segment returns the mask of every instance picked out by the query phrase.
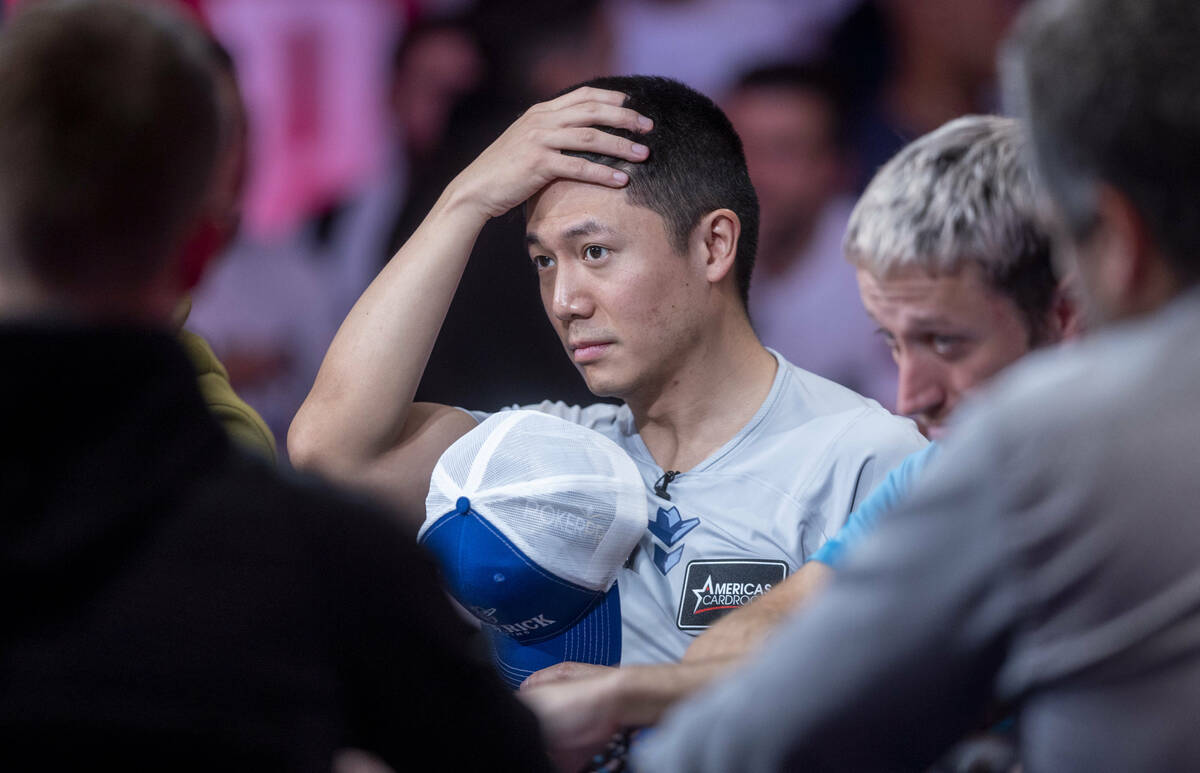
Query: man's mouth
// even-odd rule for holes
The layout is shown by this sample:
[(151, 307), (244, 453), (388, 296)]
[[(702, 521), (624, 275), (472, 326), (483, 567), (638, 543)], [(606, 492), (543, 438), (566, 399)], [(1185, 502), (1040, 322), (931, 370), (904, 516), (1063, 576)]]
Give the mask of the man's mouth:
[(580, 341), (569, 344), (570, 349), (573, 361), (577, 364), (586, 364), (594, 361), (602, 357), (612, 344), (612, 342), (604, 341)]

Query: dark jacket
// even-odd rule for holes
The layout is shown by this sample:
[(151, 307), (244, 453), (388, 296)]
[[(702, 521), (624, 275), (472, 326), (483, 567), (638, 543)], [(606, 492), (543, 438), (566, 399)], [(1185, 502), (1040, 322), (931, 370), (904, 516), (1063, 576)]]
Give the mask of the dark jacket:
[(467, 631), (435, 581), (434, 568), (407, 530), (381, 511), (304, 479), (285, 480), (267, 465), (233, 448), (197, 393), (194, 373), (175, 341), (157, 332), (0, 324), (0, 404), (5, 408), (0, 483), (0, 769), (13, 769), (30, 755), (41, 767), (193, 769), (329, 770), (332, 752), (346, 745), (372, 750), (399, 769), (432, 750), (444, 769), (546, 769), (534, 720), (484, 665), (468, 656)]

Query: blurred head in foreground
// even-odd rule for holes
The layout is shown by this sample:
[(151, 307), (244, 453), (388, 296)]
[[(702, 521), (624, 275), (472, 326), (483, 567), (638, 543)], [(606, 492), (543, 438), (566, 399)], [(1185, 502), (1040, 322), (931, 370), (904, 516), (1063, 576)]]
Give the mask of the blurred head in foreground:
[(0, 314), (7, 316), (52, 315), (165, 323), (197, 271), (187, 268), (203, 262), (215, 243), (210, 201), (222, 130), (212, 53), (202, 34), (164, 5), (101, 0), (82, 2), (49, 0), (21, 8), (0, 35)]

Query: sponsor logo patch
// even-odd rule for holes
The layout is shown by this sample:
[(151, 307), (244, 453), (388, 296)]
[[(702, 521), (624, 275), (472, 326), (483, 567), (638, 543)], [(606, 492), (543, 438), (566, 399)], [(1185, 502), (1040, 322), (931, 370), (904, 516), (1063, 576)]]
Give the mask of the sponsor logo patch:
[(781, 582), (787, 575), (789, 566), (783, 561), (712, 560), (690, 562), (687, 566), (677, 623), (681, 630), (702, 630), (708, 628), (723, 615), (748, 603)]

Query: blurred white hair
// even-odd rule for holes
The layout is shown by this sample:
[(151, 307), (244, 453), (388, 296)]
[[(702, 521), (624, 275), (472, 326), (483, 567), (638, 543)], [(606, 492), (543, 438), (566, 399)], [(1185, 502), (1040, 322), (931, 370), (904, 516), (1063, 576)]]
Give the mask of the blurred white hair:
[(876, 276), (885, 277), (907, 268), (917, 267), (934, 274), (952, 274), (968, 263), (980, 263), (987, 276), (1003, 276), (1030, 252), (1031, 241), (1042, 238), (1024, 131), (1014, 119), (994, 116), (966, 116), (954, 120), (908, 144), (877, 172), (854, 208), (843, 243), (846, 260)]

